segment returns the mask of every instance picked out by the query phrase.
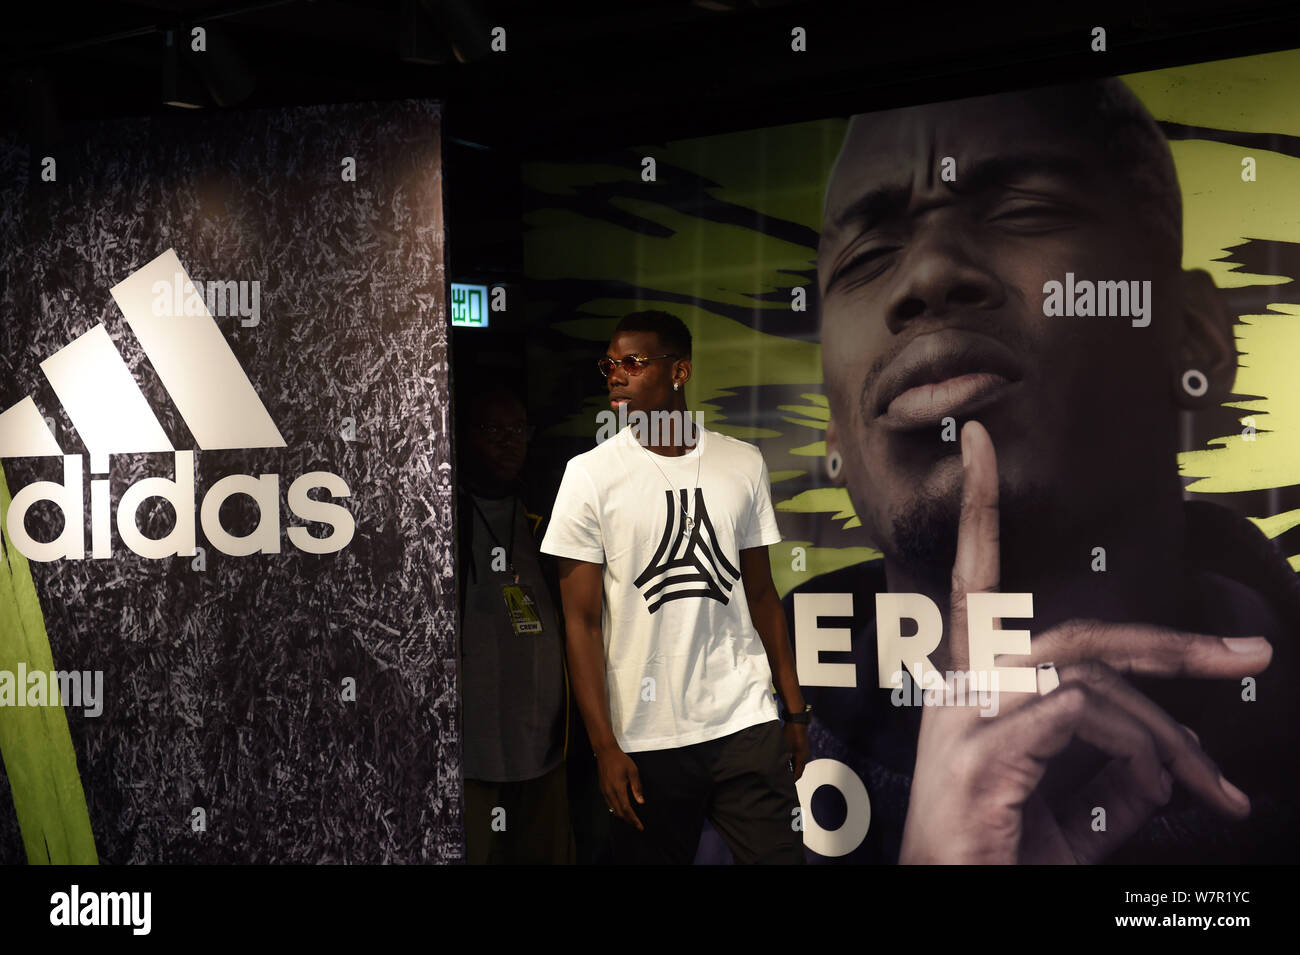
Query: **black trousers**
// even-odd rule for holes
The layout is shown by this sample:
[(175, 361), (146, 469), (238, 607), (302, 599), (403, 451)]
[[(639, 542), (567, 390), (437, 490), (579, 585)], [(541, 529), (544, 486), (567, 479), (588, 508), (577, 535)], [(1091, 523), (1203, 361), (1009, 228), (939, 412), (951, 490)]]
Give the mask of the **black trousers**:
[(574, 838), (571, 830), (566, 790), (566, 765), (562, 763), (554, 769), (536, 779), (507, 783), (493, 782), (465, 779), (465, 828), (468, 865), (511, 864), (540, 865), (573, 864), (575, 860)]
[(791, 755), (778, 719), (713, 740), (678, 748), (628, 753), (638, 768), (645, 804), (632, 803), (633, 810), (644, 825), (644, 832), (613, 816), (610, 823), (614, 864), (692, 864), (696, 853), (704, 820), (708, 819), (730, 848), (737, 864), (803, 864), (805, 860)]

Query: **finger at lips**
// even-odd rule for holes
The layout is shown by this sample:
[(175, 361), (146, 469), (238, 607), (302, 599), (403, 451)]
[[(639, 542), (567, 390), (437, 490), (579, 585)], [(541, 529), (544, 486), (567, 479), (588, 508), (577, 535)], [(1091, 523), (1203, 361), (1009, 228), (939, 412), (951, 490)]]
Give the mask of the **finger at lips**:
[(952, 572), (952, 608), (949, 641), (953, 669), (962, 669), (968, 665), (966, 594), (997, 591), (1000, 585), (998, 483), (996, 454), (990, 437), (982, 425), (972, 419), (962, 427), (963, 482), (956, 554)]

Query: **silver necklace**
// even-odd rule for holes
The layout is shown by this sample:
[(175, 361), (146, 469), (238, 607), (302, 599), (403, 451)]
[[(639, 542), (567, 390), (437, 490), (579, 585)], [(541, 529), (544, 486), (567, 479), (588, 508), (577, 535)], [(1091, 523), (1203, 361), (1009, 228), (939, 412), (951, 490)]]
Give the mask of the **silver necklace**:
[[(695, 493), (699, 485), (700, 469), (702, 465), (702, 433), (696, 444), (700, 451), (697, 461), (697, 476), (690, 500), (694, 500)], [(654, 459), (655, 455), (637, 441), (637, 445), (650, 457), (651, 461), (669, 486), (670, 491), (675, 490), (672, 484)], [(695, 522), (687, 512), (684, 506), (679, 504), (684, 518), (687, 535), (693, 533)]]

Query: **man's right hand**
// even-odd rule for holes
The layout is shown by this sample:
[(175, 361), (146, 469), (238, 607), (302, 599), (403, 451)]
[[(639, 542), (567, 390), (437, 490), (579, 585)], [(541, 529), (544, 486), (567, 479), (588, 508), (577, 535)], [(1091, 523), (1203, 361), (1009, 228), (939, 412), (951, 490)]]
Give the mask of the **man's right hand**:
[[(1054, 663), (1061, 685), (1044, 695), (1001, 692), (999, 715), (985, 719), (971, 706), (924, 707), (900, 862), (1099, 862), (1132, 836), (1169, 797), (1175, 780), (1208, 807), (1233, 819), (1249, 814), (1249, 800), (1226, 781), (1192, 734), (1124, 680), (1120, 674), (1183, 678), (1239, 678), (1262, 671), (1271, 659), (1271, 646), (1261, 638), (1228, 640), (1145, 625), (1071, 621), (1032, 638), (1030, 657), (1000, 656), (995, 663), (1006, 666)], [(970, 421), (962, 432), (963, 450), (970, 460), (965, 469), (957, 558), (953, 570), (952, 669), (967, 667), (966, 594), (997, 591), (1000, 585), (996, 456), (987, 431)], [(1040, 787), (1047, 765), (1077, 738), (1110, 757), (1107, 766), (1055, 811), (1049, 808)], [(1099, 832), (1092, 828), (1091, 807), (1107, 808), (1107, 827)]]
[(629, 790), (637, 802), (644, 804), (645, 800), (642, 791), (637, 766), (631, 758), (615, 745), (596, 752), (601, 791), (608, 806), (616, 817), (644, 832), (644, 827), (635, 813), (629, 795)]

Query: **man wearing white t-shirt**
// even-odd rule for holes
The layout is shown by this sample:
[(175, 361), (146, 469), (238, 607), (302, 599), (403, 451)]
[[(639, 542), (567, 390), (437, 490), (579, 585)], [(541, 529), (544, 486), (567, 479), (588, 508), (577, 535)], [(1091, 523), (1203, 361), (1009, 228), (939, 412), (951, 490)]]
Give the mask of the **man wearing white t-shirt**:
[[(619, 323), (601, 366), (614, 410), (628, 414), (629, 426), (568, 463), (541, 550), (558, 557), (569, 663), (576, 697), (598, 760), (601, 790), (612, 814), (613, 859), (620, 863), (691, 863), (707, 817), (740, 862), (803, 863), (803, 845), (795, 783), (808, 759), (807, 710), (800, 690), (780, 601), (771, 578), (767, 548), (781, 539), (773, 514), (767, 468), (757, 447), (692, 423), (687, 415), (683, 389), (691, 374), (691, 335), (680, 319), (660, 311), (629, 314)], [(783, 728), (772, 693), (773, 684), (785, 707)]]

